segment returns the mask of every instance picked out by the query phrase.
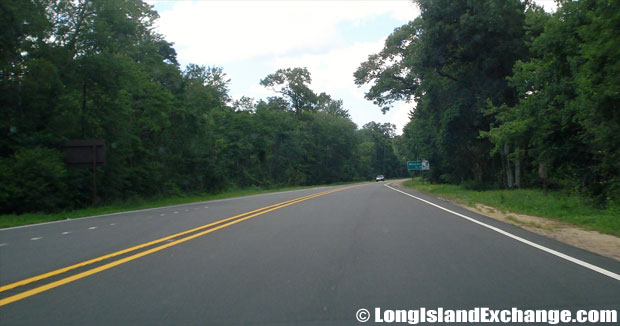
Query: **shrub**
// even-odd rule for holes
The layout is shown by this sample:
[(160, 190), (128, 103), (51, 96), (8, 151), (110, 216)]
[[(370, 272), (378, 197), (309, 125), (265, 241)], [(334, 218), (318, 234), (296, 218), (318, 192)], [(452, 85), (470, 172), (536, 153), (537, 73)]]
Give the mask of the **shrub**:
[(67, 192), (66, 177), (67, 171), (63, 162), (60, 152), (54, 149), (40, 147), (19, 149), (13, 156), (0, 160), (0, 212), (5, 213), (18, 213), (38, 211), (54, 211), (65, 205), (68, 197)]

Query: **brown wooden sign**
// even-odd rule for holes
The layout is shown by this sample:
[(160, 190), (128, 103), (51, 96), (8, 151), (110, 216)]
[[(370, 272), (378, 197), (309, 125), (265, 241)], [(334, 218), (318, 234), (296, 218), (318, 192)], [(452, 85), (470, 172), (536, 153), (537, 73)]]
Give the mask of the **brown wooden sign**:
[(93, 182), (93, 206), (95, 206), (97, 202), (97, 166), (104, 165), (106, 160), (105, 141), (100, 139), (92, 139), (88, 140), (71, 140), (60, 144), (60, 148), (65, 154), (65, 164), (69, 167), (73, 167), (77, 168), (82, 167), (92, 168)]
[(100, 166), (105, 164), (106, 158), (105, 141), (100, 139), (92, 139), (88, 140), (72, 140), (61, 143), (61, 149), (65, 154), (65, 162), (68, 167), (87, 167)]

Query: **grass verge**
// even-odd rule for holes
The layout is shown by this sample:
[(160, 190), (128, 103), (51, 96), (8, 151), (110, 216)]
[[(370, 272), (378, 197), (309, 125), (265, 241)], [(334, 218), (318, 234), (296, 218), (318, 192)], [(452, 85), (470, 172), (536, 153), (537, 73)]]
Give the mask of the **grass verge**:
[(126, 202), (119, 203), (56, 213), (33, 213), (0, 215), (0, 228), (4, 228), (53, 221), (99, 215), (128, 211), (143, 209), (160, 207), (227, 198), (246, 196), (259, 194), (295, 190), (314, 188), (324, 186), (331, 186), (358, 183), (359, 181), (354, 182), (347, 182), (335, 183), (327, 185), (302, 186), (270, 188), (266, 189), (257, 187), (237, 190), (231, 190), (216, 194), (196, 194), (183, 196), (145, 199), (136, 199)]
[(554, 219), (560, 221), (570, 223), (603, 233), (620, 236), (620, 212), (619, 208), (605, 209), (599, 209), (585, 204), (584, 198), (569, 195), (556, 191), (549, 191), (546, 195), (542, 190), (532, 189), (496, 190), (478, 191), (465, 189), (463, 186), (440, 184), (421, 183), (419, 179), (404, 181), (403, 185), (430, 194), (445, 198), (474, 208), (477, 203), (493, 207), (504, 213), (511, 212)]

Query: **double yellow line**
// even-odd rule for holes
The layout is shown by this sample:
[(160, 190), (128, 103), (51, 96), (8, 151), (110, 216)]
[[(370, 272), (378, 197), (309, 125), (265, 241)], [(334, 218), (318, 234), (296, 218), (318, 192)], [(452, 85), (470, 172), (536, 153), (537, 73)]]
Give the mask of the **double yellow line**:
[(0, 307), (60, 286), (131, 261), (162, 250), (196, 238), (215, 231), (260, 215), (310, 199), (326, 195), (332, 193), (360, 186), (361, 185), (354, 185), (330, 190), (297, 198), (261, 208), (188, 230), (118, 251), (85, 261), (9, 284), (0, 286), (0, 293), (68, 272), (72, 270), (86, 266), (128, 253), (152, 246), (170, 240), (181, 237), (183, 237), (166, 243), (105, 264), (34, 288), (2, 299), (0, 299)]

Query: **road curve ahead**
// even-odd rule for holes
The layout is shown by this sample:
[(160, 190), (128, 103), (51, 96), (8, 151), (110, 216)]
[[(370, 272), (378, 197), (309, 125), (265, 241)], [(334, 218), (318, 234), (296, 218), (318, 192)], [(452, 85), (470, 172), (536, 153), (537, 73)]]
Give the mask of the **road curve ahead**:
[(436, 309), (472, 309), (478, 307), (497, 309), (564, 309), (575, 311), (582, 309), (620, 309), (620, 263), (528, 232), (476, 214), (411, 190), (395, 189), (382, 182), (303, 190), (175, 206), (11, 229), (0, 230), (0, 325), (166, 325), (293, 324), (360, 325), (356, 318), (357, 310)]

